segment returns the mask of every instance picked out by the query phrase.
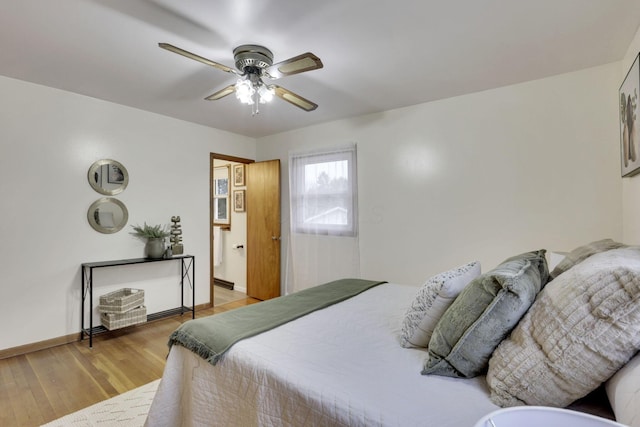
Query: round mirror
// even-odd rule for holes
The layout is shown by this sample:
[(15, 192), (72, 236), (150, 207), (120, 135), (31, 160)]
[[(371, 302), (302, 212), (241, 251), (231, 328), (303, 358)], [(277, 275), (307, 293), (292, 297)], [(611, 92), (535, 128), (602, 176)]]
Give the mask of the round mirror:
[(94, 202), (89, 208), (87, 215), (88, 222), (96, 231), (107, 234), (118, 232), (125, 226), (128, 220), (128, 212), (126, 207), (120, 200), (105, 197)]
[(88, 174), (88, 179), (89, 183), (93, 189), (102, 194), (109, 195), (115, 195), (123, 191), (127, 187), (129, 179), (128, 173), (126, 169), (120, 162), (109, 159), (102, 159), (93, 163), (89, 169)]

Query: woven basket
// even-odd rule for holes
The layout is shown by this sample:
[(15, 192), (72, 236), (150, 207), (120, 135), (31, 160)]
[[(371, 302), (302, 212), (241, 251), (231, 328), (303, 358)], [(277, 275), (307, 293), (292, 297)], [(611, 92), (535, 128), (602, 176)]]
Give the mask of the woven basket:
[(147, 321), (147, 310), (145, 306), (141, 306), (124, 313), (101, 313), (101, 319), (103, 326), (110, 330), (114, 330), (128, 326), (144, 323)]
[(119, 290), (100, 296), (99, 301), (99, 311), (102, 313), (124, 313), (136, 307), (142, 306), (144, 303), (144, 290), (127, 288), (124, 288)]

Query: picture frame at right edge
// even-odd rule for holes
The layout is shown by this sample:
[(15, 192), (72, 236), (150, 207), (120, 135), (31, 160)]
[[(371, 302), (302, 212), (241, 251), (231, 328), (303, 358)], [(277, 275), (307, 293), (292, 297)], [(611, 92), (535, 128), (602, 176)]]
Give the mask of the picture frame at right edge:
[(640, 52), (636, 57), (623, 82), (620, 87), (618, 96), (619, 108), (619, 117), (621, 156), (621, 177), (630, 177), (640, 172), (640, 130), (638, 127), (638, 93), (640, 89)]

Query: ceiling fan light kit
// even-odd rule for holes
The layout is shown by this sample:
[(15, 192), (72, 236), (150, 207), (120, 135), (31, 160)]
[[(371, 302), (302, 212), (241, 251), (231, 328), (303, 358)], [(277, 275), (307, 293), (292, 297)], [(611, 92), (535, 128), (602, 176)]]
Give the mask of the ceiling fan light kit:
[(252, 115), (259, 114), (258, 104), (270, 102), (274, 95), (306, 111), (314, 111), (318, 105), (289, 90), (279, 86), (266, 84), (262, 78), (266, 78), (272, 80), (291, 75), (322, 68), (323, 64), (317, 56), (309, 52), (293, 57), (273, 65), (273, 53), (264, 46), (249, 44), (236, 47), (233, 51), (236, 70), (167, 43), (159, 43), (159, 47), (221, 70), (238, 76), (237, 82), (222, 89), (205, 98), (207, 100), (217, 100), (235, 92), (237, 99), (241, 102), (252, 106)]

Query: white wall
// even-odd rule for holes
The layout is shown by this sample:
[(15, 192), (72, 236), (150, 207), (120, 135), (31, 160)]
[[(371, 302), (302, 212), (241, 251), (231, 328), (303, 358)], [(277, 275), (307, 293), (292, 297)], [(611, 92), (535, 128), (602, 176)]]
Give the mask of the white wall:
[(582, 71), (449, 99), (311, 127), (259, 139), (257, 143), (257, 160), (281, 158), (283, 170), (283, 255), (287, 253), (288, 221), (288, 152), (355, 141), (358, 145), (361, 269), (363, 277), (406, 283), (420, 283), (434, 273), (478, 258), (487, 271), (508, 256), (533, 249), (567, 250), (592, 240), (607, 237), (622, 238), (622, 210), (617, 121), (617, 93), (620, 63), (615, 63)]
[[(130, 173), (129, 187), (117, 197), (129, 210), (129, 224), (169, 223), (172, 215), (181, 215), (185, 252), (196, 256), (196, 305), (209, 302), (209, 153), (214, 152), (255, 159), (255, 140), (221, 131), (58, 90), (7, 78), (0, 77), (0, 193), (3, 199), (0, 226), (0, 261), (2, 268), (0, 287), (0, 350), (75, 333), (80, 330), (80, 264), (84, 262), (143, 257), (143, 243), (129, 234), (130, 226), (113, 235), (100, 234), (90, 227), (86, 218), (88, 206), (102, 196), (92, 190), (87, 181), (87, 169), (96, 160), (107, 157), (121, 161)], [(126, 286), (146, 288), (149, 311), (177, 306), (179, 263), (165, 262), (157, 264), (122, 268), (97, 273), (95, 296)], [(169, 300), (162, 300), (158, 288), (168, 293)]]
[[(623, 197), (623, 238), (625, 242), (632, 244), (640, 244), (640, 175), (636, 175), (622, 179)], [(637, 55), (640, 50), (640, 29), (639, 29), (624, 58), (619, 69), (618, 82), (620, 86)]]

